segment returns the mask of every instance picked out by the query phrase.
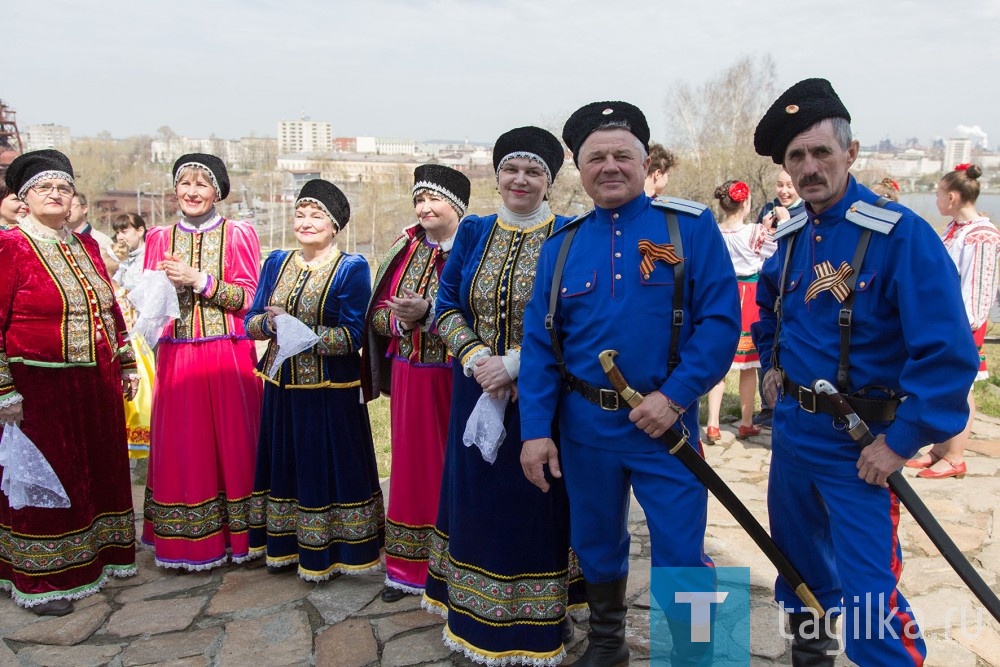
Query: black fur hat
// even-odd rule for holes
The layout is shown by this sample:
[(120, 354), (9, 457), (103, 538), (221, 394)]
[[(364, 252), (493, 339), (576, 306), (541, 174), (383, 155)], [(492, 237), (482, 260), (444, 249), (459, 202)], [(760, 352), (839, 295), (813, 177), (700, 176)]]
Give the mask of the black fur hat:
[(626, 102), (616, 101), (603, 101), (588, 104), (575, 111), (565, 123), (562, 134), (563, 140), (573, 153), (574, 162), (578, 164), (579, 151), (586, 138), (596, 130), (604, 128), (619, 128), (627, 130), (637, 137), (648, 153), (650, 132), (645, 116), (639, 108)]
[(770, 156), (775, 164), (783, 164), (787, 147), (797, 135), (824, 119), (840, 117), (850, 122), (851, 116), (830, 83), (824, 78), (810, 78), (798, 82), (781, 94), (764, 115), (756, 127), (754, 138), (754, 148), (759, 155)]
[(5, 174), (5, 182), (9, 190), (22, 198), (27, 190), (37, 181), (47, 178), (58, 178), (66, 180), (73, 185), (73, 168), (67, 156), (55, 149), (45, 149), (25, 153), (15, 158), (9, 165)]
[(194, 166), (208, 170), (211, 175), (219, 200), (224, 200), (230, 192), (230, 182), (227, 169), (221, 159), (209, 154), (193, 153), (181, 156), (174, 164), (172, 173), (175, 187), (177, 182), (179, 172), (185, 167)]
[(318, 205), (333, 221), (334, 225), (338, 231), (346, 226), (350, 218), (350, 205), (344, 193), (335, 185), (328, 181), (320, 179), (313, 179), (304, 184), (295, 202), (296, 207), (304, 201)]
[(433, 191), (449, 202), (456, 211), (460, 218), (464, 216), (469, 203), (471, 192), (471, 182), (465, 174), (446, 166), (437, 164), (425, 164), (417, 167), (414, 171), (414, 183), (411, 193), (414, 198), (422, 191), (427, 190)]
[(498, 172), (506, 161), (513, 158), (529, 158), (540, 162), (545, 169), (550, 185), (555, 179), (557, 174), (565, 160), (563, 148), (558, 139), (551, 133), (541, 128), (533, 126), (527, 126), (513, 129), (501, 135), (495, 142), (493, 153), (493, 161), (494, 171)]

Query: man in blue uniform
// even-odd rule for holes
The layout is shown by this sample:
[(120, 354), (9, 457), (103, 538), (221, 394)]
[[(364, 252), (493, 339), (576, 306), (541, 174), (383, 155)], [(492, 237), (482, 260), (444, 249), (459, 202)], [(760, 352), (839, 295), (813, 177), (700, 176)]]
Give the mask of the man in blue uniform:
[[(568, 119), (562, 135), (580, 169), (582, 185), (596, 208), (552, 235), (542, 249), (532, 298), (526, 310), (521, 367), (532, 370), (519, 379), (523, 447), (521, 461), (528, 479), (547, 491), (545, 467), (553, 477), (565, 476), (571, 511), (571, 541), (583, 571), (591, 614), (590, 645), (578, 665), (616, 665), (629, 659), (624, 639), (629, 545), (627, 522), (630, 484), (645, 511), (650, 532), (653, 566), (708, 567), (711, 562), (702, 550), (707, 516), (707, 493), (703, 485), (656, 439), (675, 423), (693, 435), (698, 433), (697, 401), (727, 373), (740, 333), (738, 294), (733, 268), (713, 216), (703, 205), (683, 200), (652, 200), (642, 190), (648, 165), (649, 130), (641, 110), (624, 102), (598, 102), (580, 108)], [(647, 397), (633, 411), (612, 391), (598, 360), (598, 354), (609, 347), (619, 351), (618, 364), (628, 382)], [(553, 324), (560, 351), (556, 352), (545, 324), (553, 288), (558, 292)], [(552, 282), (566, 230), (575, 230), (558, 283)], [(675, 276), (681, 275), (683, 303), (674, 305)], [(551, 436), (557, 423), (560, 442), (558, 452)], [(672, 340), (676, 340), (676, 365), (670, 363)], [(565, 359), (565, 374), (560, 372), (557, 355)]]
[[(966, 396), (978, 369), (978, 357), (967, 324), (957, 274), (933, 228), (907, 208), (882, 200), (848, 174), (859, 148), (851, 137), (849, 113), (827, 80), (809, 79), (795, 84), (777, 99), (757, 126), (754, 141), (757, 152), (784, 166), (807, 205), (806, 211), (777, 229), (778, 250), (763, 268), (756, 298), (762, 310), (755, 338), (765, 370), (765, 397), (775, 406), (768, 502), (772, 535), (833, 619), (842, 611), (847, 656), (860, 665), (922, 665), (926, 649), (908, 604), (896, 587), (902, 567), (897, 533), (899, 504), (885, 480), (922, 446), (947, 439), (962, 430), (968, 417)], [(794, 665), (833, 665), (838, 642), (829, 624), (815, 623), (783, 578), (777, 578), (775, 598), (791, 615)], [(834, 383), (878, 437), (861, 452), (843, 428), (834, 423), (829, 402), (808, 390), (816, 378)]]

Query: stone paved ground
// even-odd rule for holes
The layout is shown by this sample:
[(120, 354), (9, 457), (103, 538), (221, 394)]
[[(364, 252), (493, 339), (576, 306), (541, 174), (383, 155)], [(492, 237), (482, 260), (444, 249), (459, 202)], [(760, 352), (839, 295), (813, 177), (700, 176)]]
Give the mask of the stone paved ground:
[[(381, 602), (382, 574), (339, 578), (319, 584), (304, 582), (290, 575), (267, 575), (261, 562), (179, 577), (154, 567), (149, 551), (139, 550), (139, 575), (129, 579), (112, 581), (102, 592), (78, 602), (76, 612), (65, 618), (39, 618), (5, 598), (0, 601), (0, 666), (170, 665), (176, 667), (268, 665), (329, 665), (339, 667), (472, 665), (469, 661), (448, 651), (441, 642), (441, 618), (422, 611), (415, 596), (391, 605)], [(928, 666), (967, 667), (1000, 666), (1000, 630), (992, 618), (977, 624), (975, 610), (981, 608), (908, 515), (904, 515), (899, 529), (906, 560), (902, 588), (921, 616), (929, 647)], [(912, 480), (914, 486), (980, 572), (995, 588), (1000, 564), (1000, 420), (979, 419), (975, 425), (973, 451), (968, 454), (969, 475), (963, 480)], [(787, 645), (777, 631), (777, 610), (769, 597), (775, 571), (723, 508), (711, 501), (706, 549), (720, 566), (750, 565), (752, 593), (752, 666), (790, 664)], [(735, 440), (728, 426), (720, 443), (708, 449), (708, 459), (757, 516), (766, 521), (765, 501), (769, 439), (766, 435), (746, 442)], [(641, 509), (634, 503), (630, 523), (633, 534), (629, 600), (628, 635), (635, 665), (649, 665), (649, 537)], [(585, 647), (585, 625), (578, 628), (565, 664), (571, 664)], [(957, 616), (948, 617), (947, 609), (972, 609), (963, 632)], [(142, 490), (134, 488), (138, 509)], [(851, 664), (841, 655), (837, 664)]]

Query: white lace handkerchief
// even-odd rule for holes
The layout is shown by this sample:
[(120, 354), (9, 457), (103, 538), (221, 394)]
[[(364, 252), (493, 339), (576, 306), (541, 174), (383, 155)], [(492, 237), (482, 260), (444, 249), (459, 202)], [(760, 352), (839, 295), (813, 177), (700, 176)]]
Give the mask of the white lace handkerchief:
[(293, 316), (286, 313), (275, 317), (277, 353), (274, 361), (267, 371), (267, 375), (273, 379), (285, 360), (315, 345), (321, 339), (311, 328)]
[(463, 442), (467, 447), (476, 446), (480, 451), (484, 460), (491, 464), (495, 462), (498, 450), (504, 439), (506, 434), (503, 422), (504, 415), (509, 398), (492, 399), (485, 391), (478, 400), (468, 420), (463, 436)]
[(139, 313), (131, 332), (140, 334), (151, 347), (155, 347), (163, 329), (172, 320), (180, 317), (179, 303), (175, 286), (169, 280), (164, 271), (154, 271), (146, 270), (142, 275), (136, 287), (128, 294), (128, 298)]
[(0, 489), (7, 496), (10, 507), (17, 510), (27, 506), (45, 508), (70, 508), (70, 502), (66, 492), (51, 466), (33, 443), (16, 425), (7, 424), (4, 428), (0, 446), (0, 466), (3, 466), (3, 473), (0, 479)]

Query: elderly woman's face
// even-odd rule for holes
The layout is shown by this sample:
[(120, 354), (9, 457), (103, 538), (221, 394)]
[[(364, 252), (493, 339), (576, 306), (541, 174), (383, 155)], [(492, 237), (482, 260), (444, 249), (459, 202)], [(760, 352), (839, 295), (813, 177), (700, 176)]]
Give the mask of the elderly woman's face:
[(505, 163), (498, 172), (498, 188), (505, 206), (514, 213), (527, 214), (536, 210), (541, 204), (548, 190), (548, 183), (544, 168), (537, 161), (527, 158), (512, 158)]
[(209, 176), (202, 169), (186, 168), (180, 172), (176, 185), (175, 190), (179, 206), (184, 215), (190, 217), (197, 217), (207, 214), (213, 207), (216, 200), (216, 192)]
[(64, 179), (43, 179), (30, 187), (25, 194), (24, 200), (30, 212), (40, 220), (60, 218), (64, 219), (69, 215), (71, 203), (75, 192), (73, 185)]
[(323, 248), (331, 244), (336, 234), (332, 219), (320, 208), (310, 203), (305, 203), (298, 206), (295, 211), (293, 223), (293, 229), (296, 239), (301, 246), (306, 247)]
[(23, 202), (19, 199), (15, 193), (10, 193), (0, 201), (0, 222), (9, 225), (15, 224), (18, 218), (21, 217), (27, 213), (27, 209)]
[(414, 199), (415, 212), (419, 222), (423, 229), (435, 237), (445, 239), (453, 235), (459, 221), (459, 216), (450, 203), (439, 195), (429, 191), (422, 191)]

